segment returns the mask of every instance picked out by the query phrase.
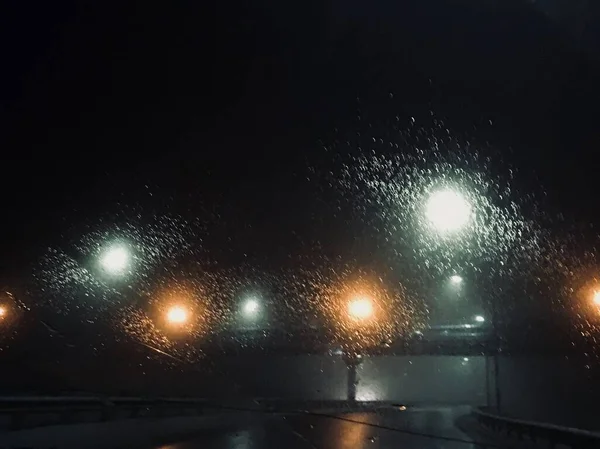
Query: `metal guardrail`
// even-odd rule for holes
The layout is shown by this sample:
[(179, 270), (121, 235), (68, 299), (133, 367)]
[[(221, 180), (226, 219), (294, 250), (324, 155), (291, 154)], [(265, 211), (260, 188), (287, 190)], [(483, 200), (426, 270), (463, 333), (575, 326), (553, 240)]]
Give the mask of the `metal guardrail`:
[(86, 397), (68, 396), (62, 397), (40, 396), (16, 396), (12, 397), (0, 397), (0, 431), (15, 430), (51, 425), (91, 422), (104, 422), (113, 420), (148, 417), (185, 416), (202, 414), (208, 406), (208, 402), (203, 399), (173, 398), (102, 397)]
[(576, 449), (600, 448), (600, 433), (550, 424), (535, 422), (505, 417), (491, 413), (485, 409), (475, 409), (473, 412), (480, 424), (497, 432), (505, 432), (509, 437), (513, 435), (520, 439), (528, 438), (535, 443), (542, 440), (548, 441), (553, 446), (560, 444)]

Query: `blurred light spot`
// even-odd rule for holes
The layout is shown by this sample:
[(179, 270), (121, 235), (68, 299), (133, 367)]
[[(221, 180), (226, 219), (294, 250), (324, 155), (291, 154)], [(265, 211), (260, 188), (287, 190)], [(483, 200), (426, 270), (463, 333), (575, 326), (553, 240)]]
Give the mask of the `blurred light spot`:
[(386, 395), (382, 387), (377, 380), (373, 379), (365, 379), (365, 382), (361, 381), (357, 386), (356, 396), (356, 400), (361, 401), (380, 401), (384, 399)]
[(183, 307), (179, 306), (174, 306), (169, 309), (167, 315), (167, 319), (170, 323), (175, 324), (181, 324), (186, 322), (188, 318), (188, 313)]
[(130, 255), (127, 249), (122, 246), (114, 246), (106, 250), (104, 254), (101, 255), (100, 260), (101, 267), (106, 271), (112, 274), (123, 274), (129, 263)]
[(255, 298), (251, 298), (247, 300), (246, 301), (243, 306), (243, 312), (246, 317), (252, 317), (256, 316), (259, 311), (260, 307), (259, 301)]
[(450, 282), (454, 285), (458, 285), (462, 284), (463, 280), (464, 279), (460, 276), (458, 275), (454, 275), (450, 277)]
[(471, 218), (472, 212), (471, 204), (459, 193), (451, 190), (442, 190), (433, 193), (426, 202), (426, 215), (429, 222), (433, 228), (442, 233), (455, 232), (466, 226)]
[(373, 308), (371, 299), (366, 298), (355, 298), (349, 302), (348, 307), (348, 313), (351, 318), (358, 320), (363, 320), (367, 319), (371, 317), (373, 313)]
[(7, 311), (5, 307), (4, 306), (0, 306), (0, 318), (4, 317), (6, 315)]
[(479, 323), (481, 323), (485, 322), (485, 318), (483, 316), (479, 315), (478, 315), (474, 317), (475, 321)]
[(600, 291), (596, 291), (593, 296), (593, 302), (596, 306), (600, 307)]
[(339, 356), (343, 354), (343, 352), (341, 348), (335, 348), (329, 351), (331, 355)]

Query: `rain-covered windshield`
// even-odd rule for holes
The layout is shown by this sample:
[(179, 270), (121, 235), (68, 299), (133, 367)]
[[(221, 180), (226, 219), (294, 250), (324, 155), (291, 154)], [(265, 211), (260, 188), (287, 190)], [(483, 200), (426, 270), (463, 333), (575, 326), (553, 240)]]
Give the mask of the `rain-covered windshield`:
[(599, 397), (600, 274), (598, 262), (597, 151), (600, 60), (596, 6), (586, 1), (438, 1), (378, 2), (353, 1), (195, 3), (40, 3), (34, 13), (23, 4), (2, 15), (5, 51), (2, 73), (2, 127), (0, 309), (1, 395), (92, 395), (160, 397), (262, 398), (468, 404), (494, 407), (511, 416), (597, 430), (596, 413), (582, 412)]

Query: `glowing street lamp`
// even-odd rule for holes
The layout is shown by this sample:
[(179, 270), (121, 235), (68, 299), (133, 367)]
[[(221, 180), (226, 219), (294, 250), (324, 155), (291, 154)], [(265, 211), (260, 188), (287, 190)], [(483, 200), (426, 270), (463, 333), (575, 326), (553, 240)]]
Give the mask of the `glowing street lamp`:
[(180, 306), (172, 306), (167, 312), (167, 321), (171, 324), (176, 325), (180, 325), (188, 321), (189, 316), (188, 311), (184, 308)]
[(596, 291), (595, 291), (592, 298), (592, 301), (595, 306), (600, 307), (600, 290)]
[(127, 248), (121, 245), (115, 245), (108, 248), (101, 254), (99, 262), (103, 270), (112, 275), (123, 275), (126, 271), (130, 264), (131, 255)]
[(370, 318), (373, 314), (373, 306), (372, 302), (369, 298), (363, 297), (359, 297), (351, 300), (348, 304), (348, 315), (353, 319), (358, 321), (362, 321)]
[(444, 189), (433, 192), (427, 200), (425, 206), (425, 215), (431, 227), (441, 234), (448, 234), (456, 232), (462, 229), (468, 224), (472, 217), (472, 207), (469, 201), (463, 195), (456, 191), (449, 189)]
[(260, 310), (260, 304), (257, 298), (250, 298), (246, 300), (246, 301), (243, 305), (242, 310), (244, 317), (249, 318), (253, 318), (257, 316)]
[(459, 275), (454, 275), (450, 277), (450, 281), (454, 286), (458, 286), (462, 284), (463, 280), (463, 278)]

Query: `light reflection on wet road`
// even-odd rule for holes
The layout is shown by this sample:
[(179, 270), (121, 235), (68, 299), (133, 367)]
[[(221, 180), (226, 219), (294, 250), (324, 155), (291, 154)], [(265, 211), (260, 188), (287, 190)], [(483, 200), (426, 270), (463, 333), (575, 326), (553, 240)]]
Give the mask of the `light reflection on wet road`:
[[(418, 408), (411, 411), (402, 411), (393, 408), (377, 410), (377, 412), (335, 413), (340, 419), (324, 416), (295, 414), (289, 415), (251, 415), (246, 422), (231, 423), (222, 427), (208, 430), (188, 440), (168, 445), (158, 446), (153, 449), (188, 449), (203, 448), (252, 449), (256, 448), (323, 449), (401, 448), (474, 449), (481, 446), (472, 442), (471, 438), (455, 427), (454, 421), (464, 410), (460, 411), (456, 408), (442, 407), (438, 408)], [(382, 428), (383, 427), (403, 430), (407, 432)], [(431, 438), (437, 436), (442, 438)]]

